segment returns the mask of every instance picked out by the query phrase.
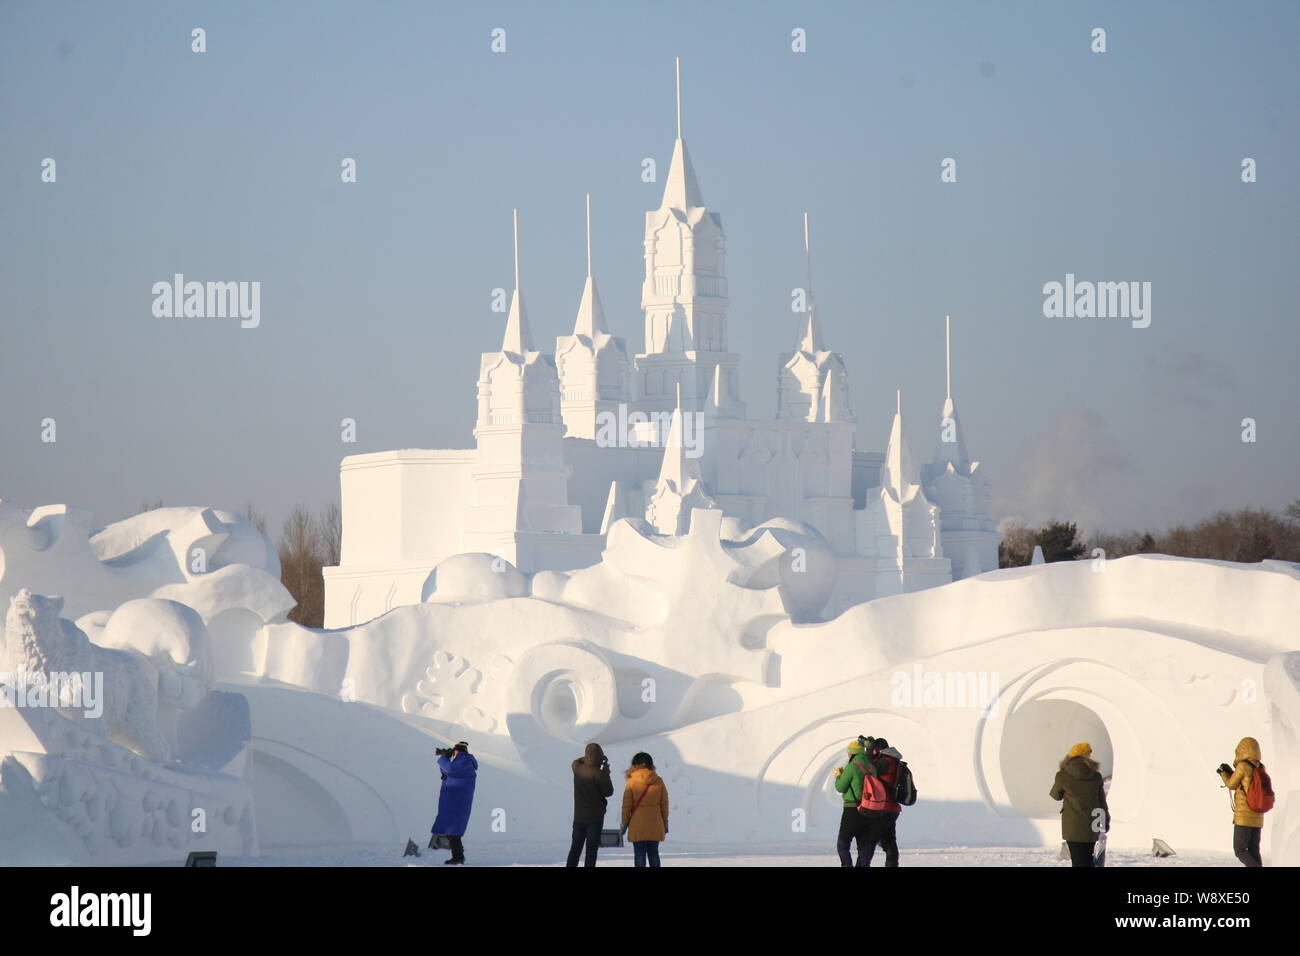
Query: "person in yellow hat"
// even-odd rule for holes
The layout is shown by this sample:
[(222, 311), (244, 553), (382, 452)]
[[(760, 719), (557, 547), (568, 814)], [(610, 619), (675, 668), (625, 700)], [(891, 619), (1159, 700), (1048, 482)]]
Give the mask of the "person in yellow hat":
[(1080, 742), (1070, 748), (1057, 773), (1050, 794), (1053, 800), (1061, 801), (1062, 837), (1069, 847), (1072, 867), (1093, 867), (1095, 845), (1102, 833), (1110, 829), (1110, 817), (1104, 786), (1104, 780), (1098, 763), (1092, 757), (1092, 748), (1088, 742)]
[(865, 776), (875, 771), (870, 768), (866, 742), (869, 738), (860, 737), (846, 746), (848, 761), (844, 766), (836, 767), (834, 773), (834, 787), (842, 795), (843, 807), (837, 842), (837, 851), (843, 867), (855, 867), (851, 848), (856, 842), (858, 853), (857, 866), (868, 866), (869, 858), (864, 849), (870, 830), (870, 821), (857, 811), (862, 798)]

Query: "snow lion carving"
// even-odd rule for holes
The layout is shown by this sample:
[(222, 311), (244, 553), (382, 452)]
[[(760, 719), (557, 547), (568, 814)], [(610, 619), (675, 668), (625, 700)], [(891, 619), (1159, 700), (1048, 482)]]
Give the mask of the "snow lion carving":
[(159, 671), (152, 661), (136, 651), (111, 649), (94, 645), (77, 626), (58, 617), (63, 607), (63, 598), (38, 595), (23, 587), (11, 600), (6, 620), (5, 666), (2, 670), (12, 679), (34, 680), (42, 676), (79, 674), (98, 683), (102, 674), (102, 715), (96, 719), (79, 708), (60, 711), (88, 725), (98, 725), (110, 740), (149, 758), (167, 760), (171, 751), (157, 721)]

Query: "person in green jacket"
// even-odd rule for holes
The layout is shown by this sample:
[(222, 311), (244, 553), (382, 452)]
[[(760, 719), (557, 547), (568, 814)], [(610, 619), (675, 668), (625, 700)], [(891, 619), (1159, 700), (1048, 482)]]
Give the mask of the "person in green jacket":
[(1104, 779), (1097, 762), (1092, 759), (1092, 747), (1084, 741), (1072, 747), (1060, 765), (1049, 794), (1053, 800), (1062, 801), (1061, 815), (1062, 837), (1068, 846), (1073, 867), (1093, 867), (1095, 846), (1101, 833), (1110, 829), (1110, 816), (1106, 798)]
[(870, 820), (858, 812), (858, 806), (862, 798), (864, 777), (870, 770), (870, 763), (861, 737), (847, 746), (848, 764), (835, 769), (835, 789), (843, 796), (843, 809), (837, 843), (837, 850), (843, 867), (853, 867), (852, 844), (856, 840), (858, 852), (857, 866), (867, 866), (863, 851), (864, 843), (870, 831)]

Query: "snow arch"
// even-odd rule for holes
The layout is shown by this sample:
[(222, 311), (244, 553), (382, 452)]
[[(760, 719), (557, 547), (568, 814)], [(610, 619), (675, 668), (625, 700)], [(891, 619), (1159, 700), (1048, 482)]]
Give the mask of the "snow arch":
[(1116, 668), (1091, 660), (1077, 658), (1054, 661), (1021, 675), (1004, 688), (978, 727), (979, 785), (985, 798), (999, 815), (1054, 819), (1060, 806), (1049, 798), (1050, 772), (1074, 743), (1089, 742), (1104, 773), (1115, 776), (1109, 802), (1116, 820), (1131, 818), (1139, 811), (1146, 797), (1152, 733), (1136, 729), (1169, 726), (1174, 719), (1160, 699), (1141, 683)]

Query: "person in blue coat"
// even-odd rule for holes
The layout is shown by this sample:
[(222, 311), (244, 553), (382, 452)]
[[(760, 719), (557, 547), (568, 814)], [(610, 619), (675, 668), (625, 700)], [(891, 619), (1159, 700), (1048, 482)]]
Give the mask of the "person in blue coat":
[[(441, 786), (437, 815), (432, 828), (432, 835), (449, 837), (453, 857), (443, 862), (447, 864), (463, 864), (465, 860), (462, 838), (466, 830), (471, 811), (477, 772), (477, 760), (468, 751), (468, 744), (462, 740), (451, 749), (438, 751), (438, 766), (441, 773)], [(431, 839), (431, 848), (435, 841)]]

